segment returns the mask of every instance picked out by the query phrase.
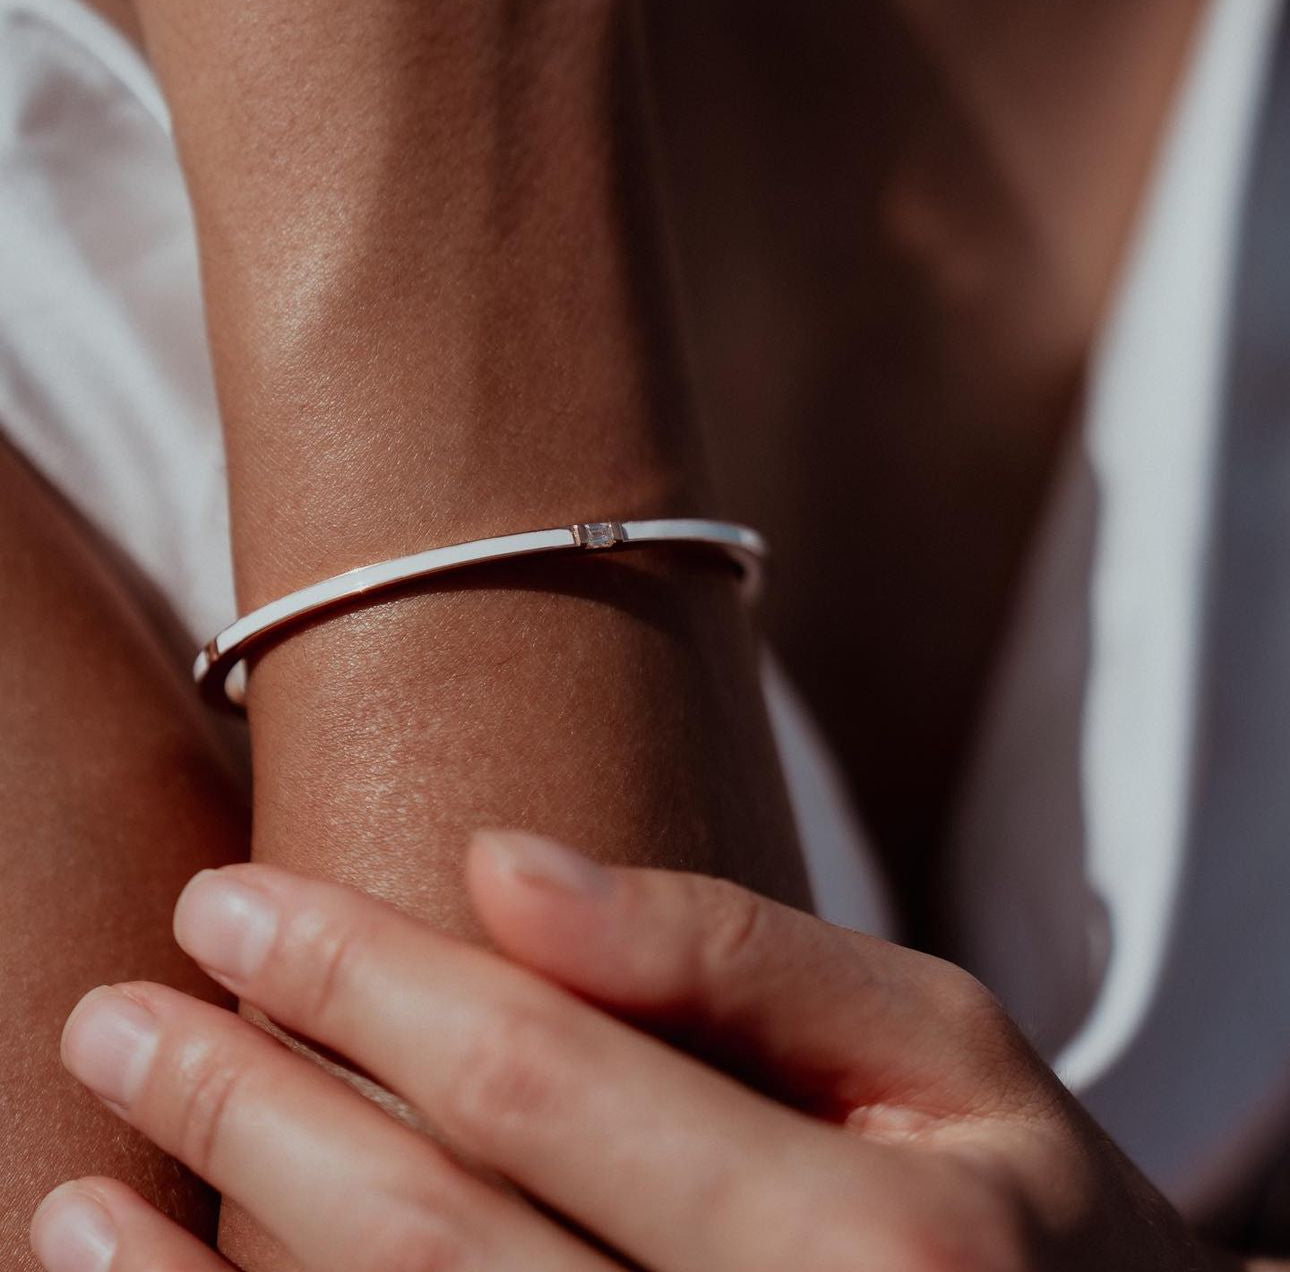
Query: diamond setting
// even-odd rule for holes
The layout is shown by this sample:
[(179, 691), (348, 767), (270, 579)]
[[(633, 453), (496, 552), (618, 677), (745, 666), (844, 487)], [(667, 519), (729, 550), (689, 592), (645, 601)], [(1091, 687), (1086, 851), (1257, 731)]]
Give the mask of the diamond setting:
[(574, 536), (579, 546), (592, 550), (608, 548), (624, 541), (625, 537), (621, 523), (610, 521), (602, 522), (580, 523), (573, 527)]

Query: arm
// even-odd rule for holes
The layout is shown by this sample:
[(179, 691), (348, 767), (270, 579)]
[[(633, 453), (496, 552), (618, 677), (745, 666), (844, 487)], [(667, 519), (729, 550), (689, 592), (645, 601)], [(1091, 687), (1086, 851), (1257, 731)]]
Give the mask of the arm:
[[(592, 517), (710, 511), (667, 295), (663, 254), (649, 190), (645, 115), (628, 3), (543, 0), (521, 6), (475, 0), (366, 0), (361, 6), (280, 0), (201, 6), (143, 0), (145, 31), (170, 101), (198, 222), (210, 332), (228, 444), (238, 584), (243, 607), (348, 567), (445, 542)], [(357, 883), (460, 935), (476, 931), (459, 884), (466, 832), (482, 824), (516, 824), (594, 843), (607, 858), (710, 870), (799, 903), (807, 896), (757, 688), (753, 642), (730, 576), (697, 556), (642, 553), (629, 559), (532, 562), (360, 609), (293, 635), (264, 656), (251, 677), (256, 857)], [(241, 1260), (258, 1265), (281, 1256), (254, 1254), (244, 1235), (230, 1238)]]
[[(673, 331), (648, 177), (630, 5), (602, 0), (545, 0), (519, 7), (477, 0), (373, 0), (360, 6), (281, 0), (202, 6), (143, 0), (144, 26), (171, 103), (198, 220), (211, 337), (228, 440), (239, 590), (244, 607), (341, 569), (438, 543), (597, 516), (709, 510)], [(363, 608), (293, 636), (263, 657), (252, 678), (257, 854), (362, 879), (454, 927), (466, 924), (457, 875), (464, 833), (478, 823), (511, 821), (592, 838), (617, 858), (653, 857), (736, 874), (775, 894), (803, 900), (804, 890), (759, 700), (749, 631), (728, 575), (702, 560), (659, 553), (624, 561), (529, 562), (473, 581)]]
[(0, 445), (0, 893), (0, 997), (5, 1013), (0, 1049), (0, 1267), (15, 1272), (35, 1268), (27, 1243), (27, 1223), (39, 1197), (66, 1174), (98, 1169), (119, 1172), (170, 1215), (202, 1234), (214, 1233), (215, 1205), (211, 1191), (139, 1137), (120, 1134), (107, 1111), (67, 1082), (58, 1065), (58, 1035), (68, 1004), (97, 984), (145, 973), (213, 999), (219, 994), (174, 944), (165, 919), (185, 881), (197, 870), (245, 856), (247, 831), (244, 792), (223, 761), (176, 666), (118, 577), (64, 506), (5, 446)]

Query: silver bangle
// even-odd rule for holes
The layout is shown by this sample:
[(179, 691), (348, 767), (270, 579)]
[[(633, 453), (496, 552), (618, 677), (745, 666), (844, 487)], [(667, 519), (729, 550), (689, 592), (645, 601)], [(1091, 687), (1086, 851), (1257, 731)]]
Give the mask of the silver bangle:
[(579, 549), (596, 551), (662, 543), (693, 543), (720, 549), (740, 567), (746, 594), (756, 596), (767, 547), (762, 536), (750, 528), (727, 522), (702, 519), (659, 519), (628, 521), (601, 521), (498, 536), (440, 547), (354, 569), (292, 592), (243, 616), (217, 634), (197, 655), (192, 672), (201, 694), (212, 703), (236, 710), (244, 706), (245, 674), (230, 683), (230, 674), (256, 646), (273, 634), (305, 617), (418, 579), (472, 565), (530, 555)]

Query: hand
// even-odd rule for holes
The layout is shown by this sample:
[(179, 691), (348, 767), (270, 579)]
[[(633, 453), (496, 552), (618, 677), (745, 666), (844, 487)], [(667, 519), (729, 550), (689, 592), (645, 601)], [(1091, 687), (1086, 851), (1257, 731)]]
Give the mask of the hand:
[[(180, 898), (174, 922), (178, 942), (220, 982), (288, 1028), (347, 1057), (422, 1112), (455, 1148), (449, 1154), (239, 1017), (155, 984), (96, 989), (72, 1012), (62, 1041), (66, 1066), (119, 1114), (251, 1212), (309, 1272), (600, 1272), (629, 1263), (662, 1272), (1020, 1272), (1194, 1269), (1210, 1266), (1175, 1214), (1112, 1147), (1043, 1066), (982, 987), (954, 966), (826, 924), (718, 881), (692, 875), (603, 867), (529, 835), (486, 834), (471, 846), (467, 877), (477, 911), (500, 954), (456, 943), (356, 892), (250, 864), (197, 875)], [(119, 1183), (95, 1178), (62, 1186), (33, 1219), (33, 1246), (50, 1272), (214, 1272), (229, 1266)], [(467, 1158), (517, 1187), (497, 1188), (460, 1164)]]

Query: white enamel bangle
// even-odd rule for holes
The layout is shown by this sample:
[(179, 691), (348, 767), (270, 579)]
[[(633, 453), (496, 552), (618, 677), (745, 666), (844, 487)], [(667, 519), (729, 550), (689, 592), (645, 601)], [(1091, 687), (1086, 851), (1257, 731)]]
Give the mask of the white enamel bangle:
[(245, 615), (217, 634), (197, 655), (192, 674), (204, 697), (216, 704), (239, 710), (244, 700), (244, 674), (231, 681), (231, 673), (253, 650), (273, 634), (310, 616), (415, 580), (477, 564), (530, 555), (575, 550), (596, 551), (662, 543), (689, 543), (709, 546), (727, 554), (741, 570), (746, 594), (756, 596), (767, 546), (761, 535), (750, 528), (727, 522), (702, 519), (657, 519), (652, 520), (592, 522), (499, 536), (436, 548), (361, 567), (301, 588)]

